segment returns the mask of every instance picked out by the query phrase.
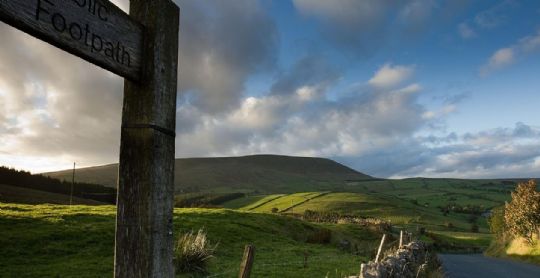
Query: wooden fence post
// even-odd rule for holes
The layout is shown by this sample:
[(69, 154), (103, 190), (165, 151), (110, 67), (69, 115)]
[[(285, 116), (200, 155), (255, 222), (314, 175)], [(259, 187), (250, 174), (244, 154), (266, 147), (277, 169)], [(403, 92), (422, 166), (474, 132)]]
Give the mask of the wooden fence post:
[(365, 263), (361, 263), (360, 268), (360, 272), (358, 278), (363, 278), (364, 276), (365, 265), (366, 265)]
[(382, 249), (386, 238), (386, 234), (383, 234), (377, 254), (375, 259), (375, 263), (377, 263), (379, 260)]
[(130, 16), (144, 27), (144, 37), (142, 43), (142, 68), (139, 81), (125, 80), (121, 130), (117, 209), (114, 268), (115, 277), (157, 277), (170, 278), (174, 277), (173, 255), (173, 209), (174, 187), (176, 104), (178, 51), (179, 8), (170, 0), (130, 0)]
[(400, 249), (403, 245), (404, 244), (403, 239), (404, 234), (403, 230), (400, 230), (400, 236), (399, 243), (399, 247)]
[(255, 247), (251, 245), (246, 245), (245, 248), (243, 257), (242, 262), (240, 267), (239, 278), (249, 278), (250, 276), (251, 271), (254, 259), (255, 251)]

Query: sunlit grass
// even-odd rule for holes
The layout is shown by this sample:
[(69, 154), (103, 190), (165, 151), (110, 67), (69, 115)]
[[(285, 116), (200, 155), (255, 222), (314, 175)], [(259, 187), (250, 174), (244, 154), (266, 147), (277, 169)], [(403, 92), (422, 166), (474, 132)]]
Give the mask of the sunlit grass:
[[(215, 254), (215, 258), (209, 261), (209, 270), (211, 274), (227, 273), (222, 277), (233, 277), (237, 275), (245, 244), (253, 244), (256, 248), (256, 257), (252, 277), (318, 277), (336, 269), (348, 275), (357, 272), (360, 261), (367, 261), (373, 252), (379, 235), (361, 227), (348, 225), (323, 225), (308, 223), (288, 217), (264, 213), (244, 212), (225, 209), (194, 209), (174, 209), (174, 226), (176, 235), (204, 228), (210, 241), (218, 244)], [(106, 277), (112, 274), (113, 263), (115, 210), (114, 206), (24, 205), (0, 203), (0, 267), (2, 275), (9, 277)], [(332, 242), (328, 244), (307, 244), (306, 237), (322, 228), (332, 229)], [(340, 239), (347, 239), (363, 250), (360, 256), (338, 249)], [(308, 268), (303, 268), (303, 261), (306, 253), (308, 254)]]

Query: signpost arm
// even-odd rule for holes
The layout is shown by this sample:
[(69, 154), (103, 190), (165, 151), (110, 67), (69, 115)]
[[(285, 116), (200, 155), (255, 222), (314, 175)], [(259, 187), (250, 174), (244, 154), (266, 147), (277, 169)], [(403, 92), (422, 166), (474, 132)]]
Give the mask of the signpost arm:
[(174, 277), (173, 256), (173, 225), (172, 220), (174, 189), (175, 119), (176, 115), (177, 70), (178, 48), (179, 8), (169, 0), (130, 0), (130, 16), (144, 26), (141, 76), (138, 83), (126, 79), (124, 85), (124, 97), (122, 119), (118, 189), (114, 272), (116, 277)]

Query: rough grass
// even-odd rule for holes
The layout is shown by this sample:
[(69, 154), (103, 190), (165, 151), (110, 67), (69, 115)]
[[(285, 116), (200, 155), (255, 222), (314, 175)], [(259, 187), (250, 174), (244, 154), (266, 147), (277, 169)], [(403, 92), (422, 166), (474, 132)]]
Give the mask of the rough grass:
[[(255, 262), (252, 277), (319, 277), (337, 271), (346, 275), (357, 272), (360, 261), (367, 261), (374, 252), (379, 235), (357, 226), (349, 225), (320, 225), (308, 223), (295, 219), (277, 215), (219, 209), (175, 209), (174, 218), (175, 234), (179, 235), (185, 232), (205, 228), (210, 242), (219, 244), (215, 254), (215, 258), (209, 261), (209, 271), (211, 275), (223, 273), (225, 277), (233, 277), (237, 275), (245, 243), (253, 244), (256, 248)], [(113, 259), (115, 206), (93, 206), (25, 205), (0, 203), (0, 267), (2, 275), (9, 277), (106, 277), (111, 275), (113, 270)], [(310, 244), (305, 242), (308, 237), (323, 228), (329, 229), (333, 232), (331, 244)], [(343, 239), (347, 239), (358, 246), (362, 251), (360, 256), (338, 249), (338, 242)], [(308, 254), (308, 268), (303, 267), (305, 253)]]
[(180, 235), (174, 250), (174, 262), (177, 273), (191, 272), (203, 274), (207, 274), (207, 266), (210, 259), (214, 258), (214, 255), (217, 245), (212, 245), (207, 238), (207, 236), (202, 228), (195, 233), (192, 231)]
[(507, 239), (502, 238), (493, 240), (491, 244), (487, 250), (486, 249), (486, 254), (491, 256), (498, 257), (508, 258), (516, 260), (523, 261), (540, 265), (540, 239), (535, 240), (534, 245), (529, 245), (523, 238)]
[(488, 248), (490, 244), (493, 237), (491, 234), (481, 233), (455, 232), (451, 231), (429, 231), (427, 234), (427, 240), (437, 244), (435, 247), (442, 251), (448, 252), (450, 251), (465, 252), (478, 253)]

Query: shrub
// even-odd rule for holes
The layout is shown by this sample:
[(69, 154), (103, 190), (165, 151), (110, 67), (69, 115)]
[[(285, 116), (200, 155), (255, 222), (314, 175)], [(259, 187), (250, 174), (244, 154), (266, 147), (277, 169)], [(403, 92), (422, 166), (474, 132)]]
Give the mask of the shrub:
[(271, 209), (272, 214), (273, 213), (276, 213), (280, 210), (278, 208), (274, 207)]
[(198, 273), (206, 273), (207, 262), (213, 257), (217, 245), (212, 246), (207, 239), (206, 233), (200, 228), (195, 235), (193, 231), (183, 234), (178, 240), (174, 252), (174, 260), (177, 273), (184, 273), (194, 272)]
[(534, 236), (540, 226), (540, 192), (536, 191), (536, 180), (529, 180), (531, 181), (520, 183), (518, 184), (514, 192), (510, 193), (512, 198), (510, 203), (505, 204), (505, 223), (510, 232), (514, 235), (521, 236), (527, 240), (529, 244), (533, 244)]
[(313, 233), (309, 235), (306, 241), (308, 243), (312, 243), (323, 244), (330, 243), (331, 239), (331, 230), (323, 228), (313, 232)]
[(491, 215), (488, 220), (491, 232), (497, 235), (501, 235), (504, 233), (505, 229), (504, 216), (505, 212), (504, 210), (504, 206), (503, 206), (492, 209), (491, 214)]
[(454, 226), (452, 222), (446, 222), (445, 225), (447, 228), (452, 229), (454, 228)]

